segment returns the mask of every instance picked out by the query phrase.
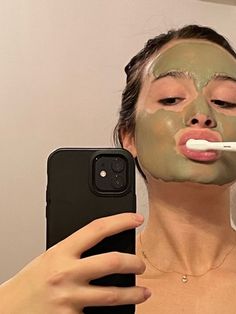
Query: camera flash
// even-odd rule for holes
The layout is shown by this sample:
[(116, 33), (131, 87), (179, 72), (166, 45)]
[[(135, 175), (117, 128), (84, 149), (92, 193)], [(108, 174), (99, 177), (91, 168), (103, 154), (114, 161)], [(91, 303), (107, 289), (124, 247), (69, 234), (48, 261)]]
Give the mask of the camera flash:
[(107, 174), (105, 170), (103, 170), (100, 172), (100, 176), (104, 178), (104, 176), (105, 178)]

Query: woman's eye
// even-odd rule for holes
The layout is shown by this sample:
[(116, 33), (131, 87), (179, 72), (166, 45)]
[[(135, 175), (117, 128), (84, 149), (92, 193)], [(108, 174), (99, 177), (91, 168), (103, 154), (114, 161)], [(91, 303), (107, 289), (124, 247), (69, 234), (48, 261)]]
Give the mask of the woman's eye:
[(158, 102), (164, 105), (169, 105), (167, 106), (176, 105), (179, 103), (183, 100), (184, 100), (184, 98), (178, 97), (170, 97), (168, 98), (160, 99)]
[(231, 108), (236, 107), (236, 103), (233, 103), (222, 100), (214, 99), (212, 100), (211, 101), (211, 102), (222, 108)]

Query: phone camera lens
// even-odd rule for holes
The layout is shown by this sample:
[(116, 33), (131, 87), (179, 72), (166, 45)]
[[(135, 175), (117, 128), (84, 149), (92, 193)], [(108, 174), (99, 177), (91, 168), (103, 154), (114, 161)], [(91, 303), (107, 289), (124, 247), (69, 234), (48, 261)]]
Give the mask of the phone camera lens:
[(124, 170), (125, 166), (125, 162), (122, 158), (116, 157), (113, 161), (111, 166), (113, 171), (115, 172), (119, 172), (118, 173)]

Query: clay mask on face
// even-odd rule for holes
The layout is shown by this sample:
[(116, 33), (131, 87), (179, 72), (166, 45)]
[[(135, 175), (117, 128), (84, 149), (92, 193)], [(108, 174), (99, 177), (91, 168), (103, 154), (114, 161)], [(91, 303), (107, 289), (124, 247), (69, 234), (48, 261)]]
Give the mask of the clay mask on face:
[[(190, 119), (198, 115), (205, 115), (214, 123), (208, 127), (204, 125), (204, 129), (224, 141), (236, 141), (236, 106), (224, 108), (217, 103), (213, 103), (211, 99), (226, 97), (225, 101), (236, 102), (236, 83), (223, 80), (213, 80), (216, 76), (236, 78), (236, 60), (224, 49), (212, 43), (205, 41), (186, 40), (178, 43), (158, 55), (149, 67), (150, 74), (145, 80), (137, 105), (135, 140), (139, 162), (146, 175), (166, 181), (180, 182), (185, 181), (221, 185), (232, 182), (236, 179), (236, 157), (235, 153), (224, 152), (214, 161), (205, 161), (193, 160), (181, 154), (178, 148), (178, 143), (183, 133), (190, 130), (196, 131), (202, 128), (187, 124)], [(169, 97), (184, 99), (172, 105), (164, 105), (157, 101)], [(176, 72), (186, 74), (185, 78), (179, 79), (167, 77), (163, 79), (167, 74)], [(161, 78), (155, 82), (155, 78)]]

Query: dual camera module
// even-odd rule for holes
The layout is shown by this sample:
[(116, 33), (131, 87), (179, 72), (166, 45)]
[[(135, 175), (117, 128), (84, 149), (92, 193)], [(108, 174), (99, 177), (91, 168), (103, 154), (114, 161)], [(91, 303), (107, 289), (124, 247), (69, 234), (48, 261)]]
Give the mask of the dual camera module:
[(94, 185), (97, 191), (101, 193), (112, 193), (116, 192), (120, 193), (125, 191), (127, 187), (128, 182), (127, 181), (127, 160), (123, 156), (119, 155), (99, 155), (94, 160), (93, 172), (94, 171), (93, 177), (94, 179)]

